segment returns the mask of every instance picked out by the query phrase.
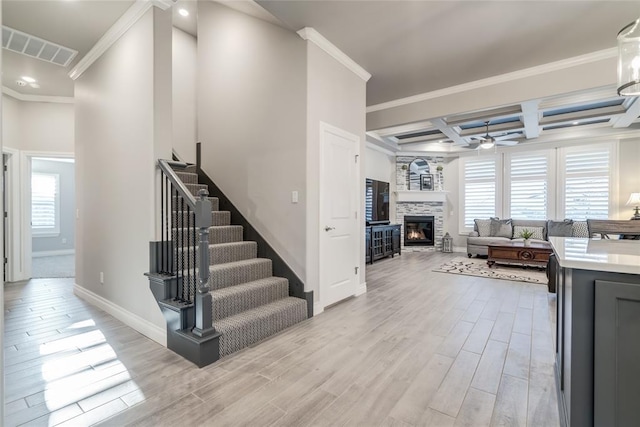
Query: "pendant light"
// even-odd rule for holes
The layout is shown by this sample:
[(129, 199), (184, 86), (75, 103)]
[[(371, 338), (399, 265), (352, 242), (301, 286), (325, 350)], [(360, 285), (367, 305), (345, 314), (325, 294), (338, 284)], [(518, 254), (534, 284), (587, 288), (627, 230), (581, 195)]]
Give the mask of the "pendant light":
[(617, 91), (620, 96), (636, 96), (640, 95), (640, 18), (626, 26), (619, 32), (617, 37), (618, 49), (618, 86)]

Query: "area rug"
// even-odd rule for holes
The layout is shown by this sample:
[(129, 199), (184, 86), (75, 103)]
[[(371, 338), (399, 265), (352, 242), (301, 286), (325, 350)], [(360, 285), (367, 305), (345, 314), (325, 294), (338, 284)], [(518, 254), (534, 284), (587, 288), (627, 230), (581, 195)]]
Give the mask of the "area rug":
[(456, 257), (432, 271), (438, 272), (467, 275), (473, 276), (515, 281), (544, 284), (548, 283), (545, 270), (534, 267), (526, 267), (519, 265), (496, 264), (489, 268), (485, 259), (473, 258)]

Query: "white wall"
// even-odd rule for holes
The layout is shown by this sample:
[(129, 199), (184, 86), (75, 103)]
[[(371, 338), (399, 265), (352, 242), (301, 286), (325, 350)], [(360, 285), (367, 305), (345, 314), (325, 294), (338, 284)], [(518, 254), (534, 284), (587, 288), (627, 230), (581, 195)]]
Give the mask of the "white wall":
[[(307, 42), (307, 122), (307, 189), (308, 197), (307, 220), (307, 276), (306, 289), (315, 291), (315, 301), (322, 301), (322, 295), (318, 295), (319, 283), (319, 235), (321, 228), (319, 221), (319, 209), (320, 141), (320, 121), (348, 132), (360, 138), (359, 153), (361, 157), (365, 154), (366, 82), (349, 70), (311, 42)], [(358, 215), (360, 222), (360, 247), (359, 278), (358, 282), (361, 286), (365, 284), (364, 239), (365, 220), (364, 215), (365, 169), (365, 161), (360, 161), (358, 174), (360, 183), (360, 201)]]
[(618, 219), (628, 219), (632, 217), (634, 210), (625, 204), (632, 192), (640, 192), (640, 173), (639, 169), (640, 161), (640, 138), (620, 140), (618, 153), (619, 163), (619, 180), (618, 203)]
[(21, 145), (23, 139), (21, 133), (22, 133), (21, 120), (21, 108), (22, 102), (8, 95), (2, 94), (2, 133), (3, 147), (6, 147), (18, 149)]
[(7, 95), (2, 95), (3, 101), (6, 107), (3, 111), (2, 121), (7, 125), (3, 130), (3, 137), (5, 141), (4, 147), (25, 151), (56, 152), (72, 153), (74, 149), (74, 105), (65, 103), (34, 102), (17, 100)]
[[(292, 32), (236, 11), (215, 2), (200, 2), (198, 12), (198, 135), (202, 145), (203, 169), (256, 229), (271, 245), (304, 283), (306, 275), (305, 236), (308, 197), (306, 193), (306, 65), (305, 42)], [(299, 203), (291, 204), (291, 190), (299, 191)]]
[[(156, 240), (156, 157), (170, 158), (171, 114), (171, 12), (152, 8), (75, 82), (76, 112), (76, 132), (77, 204), (79, 216), (76, 240), (76, 293), (100, 305), (109, 307), (112, 313), (142, 333), (160, 342), (166, 341), (165, 322), (151, 293), (144, 273), (149, 270), (149, 241)], [(100, 272), (104, 272), (104, 285), (99, 282)]]
[(172, 39), (172, 52), (173, 56), (172, 63), (173, 127), (173, 148), (183, 160), (192, 163), (196, 162), (197, 123), (196, 119), (197, 97), (196, 91), (197, 75), (197, 42), (195, 37), (173, 26)]

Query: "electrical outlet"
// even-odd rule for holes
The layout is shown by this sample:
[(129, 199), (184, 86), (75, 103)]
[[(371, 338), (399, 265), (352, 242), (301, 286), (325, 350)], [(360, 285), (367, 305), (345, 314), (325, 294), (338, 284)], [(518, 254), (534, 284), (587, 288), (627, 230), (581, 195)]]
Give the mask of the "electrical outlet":
[(102, 272), (100, 272), (100, 283), (103, 284), (104, 284), (104, 273)]
[(67, 239), (66, 238), (62, 238), (62, 244), (66, 244), (67, 243)]
[(298, 203), (299, 199), (298, 191), (292, 191), (291, 196), (291, 202), (294, 204)]

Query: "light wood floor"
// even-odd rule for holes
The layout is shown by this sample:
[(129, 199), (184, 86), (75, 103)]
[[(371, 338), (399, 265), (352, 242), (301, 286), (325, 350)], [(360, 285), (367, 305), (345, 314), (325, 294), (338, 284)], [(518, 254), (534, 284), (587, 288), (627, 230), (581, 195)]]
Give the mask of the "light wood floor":
[(5, 337), (6, 425), (89, 425), (100, 423), (111, 426), (281, 425), (488, 426), (517, 426), (554, 427), (559, 425), (553, 371), (553, 318), (555, 299), (540, 285), (431, 272), (452, 255), (409, 253), (377, 262), (366, 269), (368, 293), (346, 301), (266, 341), (201, 370), (71, 294), (72, 279), (41, 279), (5, 287)]

